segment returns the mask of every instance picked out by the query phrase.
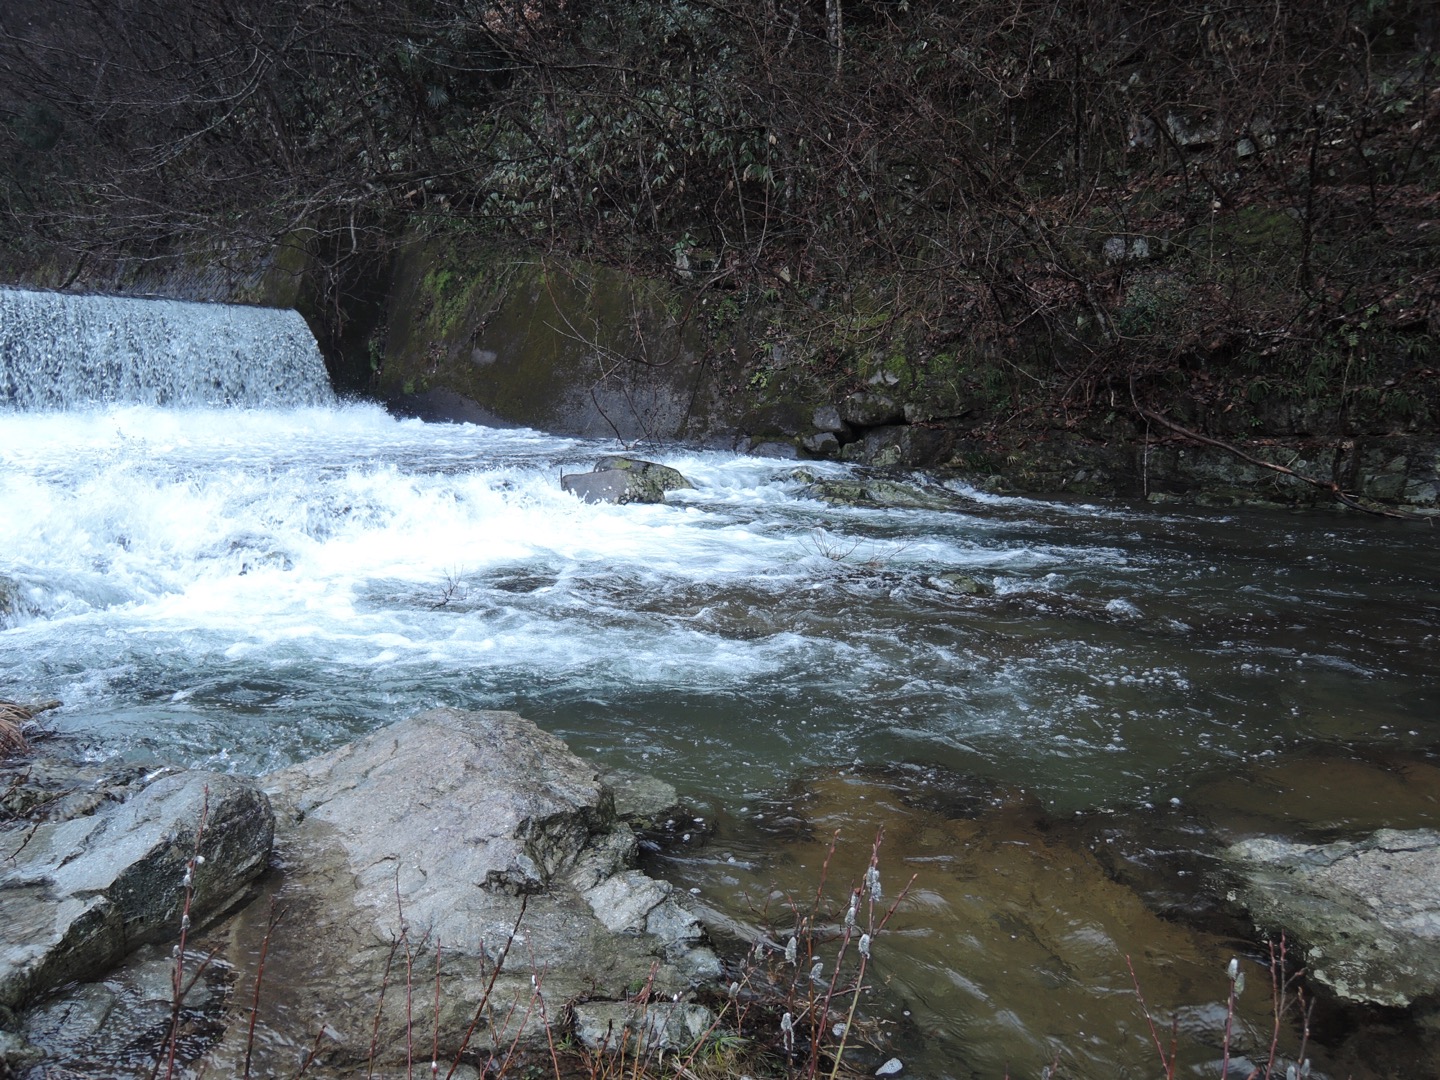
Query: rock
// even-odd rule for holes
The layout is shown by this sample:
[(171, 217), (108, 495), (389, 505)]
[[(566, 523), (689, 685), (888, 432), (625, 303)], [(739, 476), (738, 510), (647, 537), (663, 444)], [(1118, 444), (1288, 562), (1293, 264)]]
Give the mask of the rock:
[(851, 427), (841, 417), (839, 410), (834, 406), (826, 405), (815, 409), (812, 418), (813, 425), (818, 431), (831, 433), (843, 439), (849, 439), (853, 434)]
[(43, 756), (34, 756), (19, 764), (0, 767), (0, 808), (15, 818), (25, 818), (32, 822), (57, 822), (92, 814), (109, 803), (121, 803), (149, 783), (162, 776), (180, 772), (178, 767), (157, 768), (138, 764), (89, 765)]
[(31, 1044), (18, 1035), (7, 1031), (0, 1031), (0, 1076), (21, 1076), (25, 1071), (42, 1063), (46, 1056), (43, 1050)]
[(806, 496), (837, 506), (854, 506), (973, 512), (979, 505), (975, 501), (938, 486), (904, 482), (881, 477), (866, 477), (855, 479), (823, 479), (809, 485), (804, 491)]
[(1222, 858), (1244, 881), (1237, 897), (1260, 926), (1285, 929), (1305, 943), (1307, 975), (1331, 988), (1339, 998), (1400, 1008), (1440, 992), (1440, 833), (1427, 829), (1404, 831), (1383, 828), (1362, 841), (1312, 845), (1267, 838), (1250, 839), (1227, 847)]
[(838, 408), (839, 416), (845, 423), (864, 428), (900, 423), (904, 418), (903, 406), (887, 395), (870, 392), (851, 394), (843, 400)]
[(590, 473), (572, 474), (561, 476), (562, 488), (586, 502), (641, 503), (662, 503), (667, 491), (694, 488), (692, 484), (676, 470), (667, 466), (631, 458), (614, 456), (601, 459)]
[(947, 437), (942, 431), (931, 428), (900, 425), (878, 427), (866, 432), (863, 441), (865, 461), (877, 466), (922, 466), (934, 463), (945, 455)]
[(932, 421), (943, 418), (945, 413), (936, 402), (923, 402), (906, 402), (903, 408), (904, 421), (908, 424), (918, 424)]
[(1151, 257), (1151, 247), (1149, 239), (1145, 237), (1135, 237), (1127, 242), (1124, 237), (1113, 236), (1106, 239), (1102, 246), (1102, 254), (1107, 262), (1114, 263), (1125, 261), (1145, 261)]
[(934, 576), (931, 580), (936, 586), (946, 591), (962, 595), (988, 597), (993, 596), (995, 591), (993, 586), (981, 581), (973, 575), (959, 572), (948, 572)]
[[(1234, 947), (1226, 939), (1159, 916), (1113, 875), (1087, 844), (1075, 844), (1032, 792), (917, 766), (871, 769), (850, 767), (805, 779), (764, 811), (767, 858), (760, 871), (726, 863), (702, 881), (707, 898), (745, 918), (745, 897), (810, 893), (837, 823), (856, 820), (856, 807), (904, 807), (903, 813), (887, 813), (879, 866), (884, 908), (917, 870), (920, 903), (912, 891), (872, 942), (874, 962), (882, 966), (857, 1014), (856, 1034), (878, 1019), (897, 1036), (907, 1024), (947, 1031), (947, 1047), (963, 1047), (963, 1069), (925, 1068), (899, 1045), (877, 1046), (865, 1073), (873, 1074), (893, 1053), (908, 1064), (903, 1075), (1036, 1076), (1054, 1059), (1052, 1045), (1081, 1046), (1098, 1031), (1135, 1035), (1135, 995), (1123, 957), (1134, 955), (1149, 1005), (1172, 1017), (1181, 1005), (1223, 995), (1223, 963)], [(843, 897), (850, 883), (861, 882), (872, 848), (862, 835), (843, 838), (828, 866), (827, 896)], [(1013, 1028), (1014, 1016), (1033, 1015), (1041, 1002), (1047, 1039), (1024, 1045), (996, 1037), (997, 1022)], [(1180, 1061), (1198, 1060), (1221, 1040), (1225, 1015), (1221, 1008), (1218, 1027), (1180, 1035)], [(1268, 996), (1251, 985), (1240, 1009), (1268, 1009)], [(953, 982), (933, 978), (936, 963), (957, 974)], [(829, 952), (822, 974), (828, 983), (834, 952)], [(783, 824), (777, 811), (786, 811), (800, 822)], [(891, 1029), (903, 1009), (912, 1014)]]
[(1386, 472), (1365, 478), (1362, 487), (1362, 493), (1369, 498), (1384, 501), (1399, 501), (1405, 493), (1407, 480), (1403, 473)]
[(36, 614), (36, 608), (27, 597), (25, 587), (15, 578), (0, 574), (0, 628), (17, 624), (22, 618)]
[(561, 480), (562, 489), (588, 503), (627, 503), (632, 501), (631, 475), (619, 470), (604, 470), (587, 473), (562, 475)]
[(769, 440), (751, 442), (746, 452), (752, 456), (788, 460), (796, 459), (799, 455), (796, 446), (792, 443)]
[(801, 445), (806, 452), (819, 457), (834, 457), (840, 453), (841, 444), (836, 435), (830, 432), (822, 432), (802, 438)]
[[(395, 973), (404, 968), (418, 988), (413, 1021), (428, 1045), (437, 1024), (432, 1003), (438, 991), (441, 1057), (451, 1061), (482, 1002), (494, 1027), (484, 1037), (542, 1036), (541, 994), (553, 1024), (571, 999), (619, 999), (648, 982), (658, 995), (682, 995), (720, 970), (694, 917), (679, 905), (672, 886), (634, 871), (636, 835), (617, 819), (613, 792), (565, 744), (514, 713), (437, 709), (396, 724), (320, 758), (272, 774), (265, 779), (278, 811), (277, 852), (287, 870), (277, 900), (291, 912), (270, 950), (265, 976), (305, 1009), (287, 1015), (288, 1035), (308, 1021), (333, 1029), (324, 1064), (341, 1069), (366, 1063), (378, 1015), (379, 1063), (403, 1065), (407, 1038), (406, 994)], [(253, 904), (235, 923), (229, 955), (252, 957), (266, 931), (266, 914)], [(218, 1075), (234, 1074), (244, 1055), (244, 1032), (232, 1032), (209, 1060)], [(515, 933), (505, 965), (486, 997), (493, 967)]]
[(6, 915), (0, 928), (0, 1005), (28, 1004), (65, 982), (106, 970), (139, 945), (173, 936), (179, 932), (186, 864), (195, 853), (195, 834), (203, 814), (204, 827), (190, 916), (194, 925), (232, 908), (268, 863), (275, 820), (267, 799), (252, 782), (226, 775), (195, 771), (161, 777), (109, 811), (59, 821), (12, 825), (0, 834), (0, 846), (15, 852), (0, 868), (0, 895)]
[[(82, 983), (26, 1012), (21, 1034), (51, 1061), (74, 1067), (83, 1066), (87, 1076), (136, 1076), (137, 1043), (154, 1052), (163, 1046), (169, 1025), (173, 996), (174, 962), (167, 947), (158, 945), (144, 947), (121, 967), (98, 982)], [(223, 1029), (223, 1017), (233, 989), (228, 967), (214, 962), (201, 969), (199, 961), (207, 950), (192, 948), (187, 951), (186, 979), (189, 986), (182, 1005), (183, 1045), (180, 1051), (181, 1061), (206, 1044), (212, 1044)]]
[[(387, 408), (398, 416), (415, 418), (428, 422), (466, 423), (493, 428), (512, 429), (521, 425), (503, 417), (491, 409), (451, 389), (442, 387), (413, 394), (401, 395), (386, 402)], [(488, 362), (482, 358), (498, 356), (490, 351), (476, 348), (471, 351), (472, 361), (478, 366), (488, 366)]]
[(701, 1005), (667, 1002), (636, 1003), (632, 1002), (590, 1002), (574, 1005), (575, 1033), (580, 1044), (592, 1051), (624, 1049), (632, 1055), (687, 1048), (695, 1043), (716, 1021), (711, 1010)]
[(600, 778), (612, 790), (616, 815), (634, 828), (650, 828), (680, 810), (678, 794), (674, 786), (656, 777), (619, 768), (607, 767), (600, 770)]

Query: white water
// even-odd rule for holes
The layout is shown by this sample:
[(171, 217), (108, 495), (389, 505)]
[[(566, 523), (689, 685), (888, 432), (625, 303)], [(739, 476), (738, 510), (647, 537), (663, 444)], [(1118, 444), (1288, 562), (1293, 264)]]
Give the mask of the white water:
[[(1408, 598), (1434, 596), (1435, 577), (1403, 553), (1377, 563), (1364, 531), (1322, 523), (1311, 537), (1281, 517), (1259, 535), (1217, 519), (1015, 501), (976, 503), (974, 514), (830, 508), (806, 497), (793, 465), (712, 452), (651, 453), (694, 479), (697, 488), (662, 506), (588, 506), (561, 492), (558, 479), (615, 447), (536, 434), (394, 420), (373, 406), (224, 410), (135, 407), (9, 415), (0, 423), (0, 576), (11, 582), (0, 625), (0, 696), (64, 699), (61, 729), (93, 739), (95, 753), (171, 757), (243, 770), (267, 770), (433, 704), (518, 708), (594, 754), (659, 769), (696, 793), (724, 800), (779, 786), (798, 769), (864, 760), (921, 760), (1036, 786), (1055, 806), (1166, 797), (1194, 771), (1308, 733), (1346, 740), (1364, 732), (1413, 730), (1419, 661), (1406, 653), (1434, 635), (1433, 618), (1405, 619)], [(935, 578), (946, 571), (970, 572), (998, 587), (994, 600), (955, 595)], [(1354, 637), (1346, 620), (1357, 602), (1370, 605), (1374, 637)]]
[(108, 403), (142, 403), (179, 406), (218, 405), (324, 404), (334, 401), (321, 355), (304, 319), (295, 311), (243, 306), (64, 294), (0, 288), (0, 411), (69, 408)]

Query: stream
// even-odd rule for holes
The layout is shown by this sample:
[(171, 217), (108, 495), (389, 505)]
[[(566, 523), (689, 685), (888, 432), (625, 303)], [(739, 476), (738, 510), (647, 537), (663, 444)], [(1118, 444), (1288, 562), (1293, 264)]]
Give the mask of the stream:
[[(1164, 1039), (1176, 1021), (1184, 1075), (1218, 1075), (1229, 958), (1254, 967), (1241, 1018), (1269, 1040), (1265, 942), (1225, 908), (1214, 848), (1236, 836), (1346, 837), (1381, 827), (1440, 826), (1439, 560), (1430, 527), (1314, 512), (1302, 515), (999, 498), (950, 481), (953, 510), (836, 506), (817, 498), (812, 481), (856, 476), (849, 465), (781, 461), (676, 447), (642, 450), (694, 483), (662, 505), (587, 505), (560, 490), (560, 475), (587, 469), (616, 446), (514, 430), (397, 420), (370, 404), (232, 405), (97, 402), (0, 413), (0, 697), (63, 700), (51, 726), (95, 760), (160, 760), (253, 774), (285, 766), (432, 705), (518, 710), (596, 760), (656, 774), (676, 785), (711, 831), (653, 866), (691, 893), (722, 941), (738, 942), (815, 890), (832, 835), (840, 836), (829, 879), (857, 882), (879, 828), (886, 896), (916, 879), (875, 947), (876, 1010), (919, 1077), (1034, 1076), (1054, 1061), (1080, 1076), (1155, 1076), (1163, 1072), (1135, 990), (1138, 982)], [(1401, 1021), (1339, 1013), (1310, 1036), (1318, 1074), (1390, 1076), (1423, 1045)]]

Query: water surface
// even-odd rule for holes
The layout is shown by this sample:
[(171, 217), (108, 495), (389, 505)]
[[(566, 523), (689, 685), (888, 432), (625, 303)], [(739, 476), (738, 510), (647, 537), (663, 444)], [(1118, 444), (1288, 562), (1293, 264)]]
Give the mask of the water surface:
[[(1043, 1003), (976, 984), (1011, 962), (1032, 972), (1039, 962), (1022, 950), (976, 977), (952, 887), (924, 881), (927, 864), (949, 883), (975, 874), (950, 864), (968, 850), (1035, 851), (1056, 822), (1113, 813), (1139, 820), (1183, 813), (1195, 793), (1300, 753), (1422, 761), (1436, 742), (1440, 567), (1430, 527), (1327, 515), (1201, 511), (995, 498), (954, 483), (955, 511), (833, 507), (815, 498), (794, 463), (683, 449), (645, 450), (695, 482), (665, 505), (587, 506), (561, 491), (558, 479), (617, 447), (535, 433), (399, 421), (368, 405), (282, 409), (106, 407), (0, 416), (0, 695), (64, 700), (55, 725), (98, 757), (163, 758), (252, 773), (288, 764), (431, 705), (517, 709), (568, 740), (579, 753), (663, 774), (724, 828), (704, 855), (671, 871), (717, 910), (783, 865), (811, 860), (765, 824), (798, 797), (796, 816), (864, 838), (878, 816), (916, 833), (907, 849), (935, 915), (930, 930), (960, 949), (923, 983), (933, 1072), (1032, 1075), (1060, 1043), (1085, 1041), (1086, 1068), (1112, 1069), (1138, 1036), (1070, 1025), (1046, 1035)], [(1122, 952), (1150, 933), (1143, 910), (1117, 898), (1128, 929), (1101, 933), (1092, 968), (1069, 975), (1077, 1002), (1094, 993), (1132, 1000)], [(884, 814), (869, 808), (908, 769), (924, 766), (974, 792), (1003, 792), (991, 817), (887, 797)], [(1054, 850), (1079, 891), (1106, 892), (1114, 868), (1073, 864), (1085, 842), (1078, 832)], [(1155, 962), (1223, 970), (1223, 940), (1190, 937)], [(1185, 967), (1188, 991), (1164, 990), (1170, 1007), (1200, 1008), (1222, 993)], [(757, 876), (729, 881), (715, 856), (724, 846)], [(942, 575), (971, 574), (987, 595), (966, 595)], [(845, 476), (848, 466), (807, 463), (810, 476)], [(1332, 827), (1277, 817), (1274, 831)], [(933, 938), (908, 963), (933, 962)]]

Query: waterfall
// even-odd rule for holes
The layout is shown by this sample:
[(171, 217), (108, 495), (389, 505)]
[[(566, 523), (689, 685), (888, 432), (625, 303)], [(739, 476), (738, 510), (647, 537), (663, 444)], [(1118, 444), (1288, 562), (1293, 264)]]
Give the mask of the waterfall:
[(100, 404), (138, 404), (180, 406), (237, 406), (318, 405), (334, 401), (318, 345), (301, 316), (296, 311), (235, 305), (63, 294), (0, 288), (0, 410), (29, 411), (62, 410)]

